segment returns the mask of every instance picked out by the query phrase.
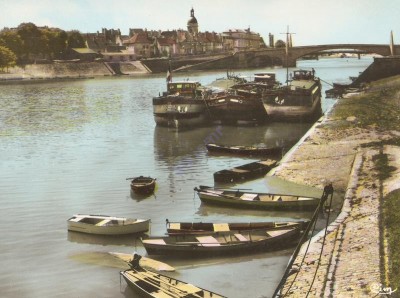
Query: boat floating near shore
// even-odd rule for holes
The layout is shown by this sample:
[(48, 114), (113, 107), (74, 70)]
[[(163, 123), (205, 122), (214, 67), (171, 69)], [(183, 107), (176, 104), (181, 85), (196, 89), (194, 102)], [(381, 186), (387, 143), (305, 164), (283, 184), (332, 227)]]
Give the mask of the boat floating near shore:
[(282, 249), (292, 246), (300, 238), (300, 226), (298, 225), (282, 229), (270, 228), (264, 228), (239, 231), (228, 231), (198, 235), (194, 234), (178, 234), (158, 237), (152, 236), (146, 239), (142, 239), (143, 245), (149, 255), (166, 255), (172, 257), (210, 257), (223, 256), (237, 254), (246, 254), (263, 251), (264, 252), (273, 250)]
[(153, 112), (155, 121), (157, 125), (177, 128), (184, 127), (198, 126), (205, 123), (209, 116), (208, 112), (206, 110), (206, 103), (205, 101), (211, 92), (208, 88), (203, 87), (199, 82), (193, 81), (179, 81), (175, 82), (167, 82), (167, 91), (161, 95), (153, 98)]
[(320, 202), (320, 198), (295, 195), (291, 195), (270, 193), (260, 193), (244, 191), (239, 189), (235, 190), (234, 189), (230, 190), (219, 189), (206, 186), (200, 186), (199, 188), (195, 187), (194, 189), (197, 193), (202, 202), (206, 203), (222, 205), (233, 207), (270, 210), (315, 210)]
[(269, 160), (262, 160), (235, 167), (230, 169), (226, 169), (218, 171), (213, 174), (214, 182), (230, 183), (234, 182), (241, 181), (258, 178), (268, 173), (272, 168), (276, 166), (277, 160), (267, 159)]
[(78, 232), (101, 235), (118, 235), (139, 233), (143, 233), (149, 231), (150, 219), (133, 219), (129, 218), (119, 217), (104, 215), (98, 215), (76, 214), (67, 220), (68, 226), (68, 230)]
[(202, 222), (170, 222), (167, 218), (166, 222), (168, 235), (176, 235), (189, 234), (198, 235), (227, 232), (238, 231), (238, 232), (243, 231), (262, 229), (286, 229), (296, 227), (300, 227), (300, 231), (305, 230), (309, 223), (309, 221), (278, 222), (242, 222), (224, 223)]
[(282, 154), (283, 148), (279, 146), (273, 146), (269, 147), (263, 146), (256, 146), (226, 145), (220, 144), (210, 143), (205, 145), (207, 149), (210, 153), (227, 154), (237, 155), (256, 156), (277, 156)]
[(272, 121), (298, 121), (311, 122), (322, 116), (321, 97), (321, 84), (320, 79), (314, 76), (314, 72), (309, 70), (295, 70), (293, 73), (292, 79), (288, 85), (285, 85), (278, 88), (271, 89), (263, 98), (263, 103), (268, 119)]

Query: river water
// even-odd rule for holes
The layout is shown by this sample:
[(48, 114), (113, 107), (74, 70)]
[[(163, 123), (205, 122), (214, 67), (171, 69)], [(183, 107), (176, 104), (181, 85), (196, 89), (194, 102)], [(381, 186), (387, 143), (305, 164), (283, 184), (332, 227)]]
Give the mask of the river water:
[[(165, 220), (176, 221), (253, 221), (305, 219), (312, 214), (301, 212), (282, 212), (252, 211), (206, 206), (194, 195), (193, 188), (199, 185), (213, 185), (213, 172), (250, 162), (256, 159), (215, 156), (208, 155), (204, 145), (208, 141), (236, 144), (290, 145), (299, 140), (309, 128), (310, 124), (272, 123), (254, 127), (211, 126), (182, 131), (155, 126), (152, 113), (152, 97), (165, 90), (165, 75), (154, 75), (141, 77), (106, 78), (54, 83), (0, 86), (0, 214), (1, 230), (0, 255), (0, 297), (137, 297), (120, 278), (121, 263), (108, 256), (107, 252), (139, 253), (146, 254), (139, 240), (132, 237), (110, 238), (94, 237), (68, 232), (66, 220), (75, 213), (103, 214), (151, 219), (151, 235), (165, 234)], [(231, 258), (189, 260), (163, 259), (178, 270), (171, 275), (229, 297), (270, 297), (279, 282), (293, 249)], [(372, 58), (352, 59), (329, 59), (298, 61), (298, 67), (309, 69), (314, 66), (317, 76), (328, 82), (349, 82), (348, 76), (356, 76), (372, 62)], [(261, 178), (234, 186), (262, 191), (277, 190), (305, 192), (320, 195), (320, 191)], [(158, 185), (154, 196), (144, 198), (131, 195), (128, 176), (149, 175), (157, 178)], [(218, 78), (225, 76), (225, 72), (174, 74), (174, 78), (189, 78), (207, 84)], [(287, 70), (280, 68), (237, 71), (243, 76), (263, 71), (274, 71), (280, 81), (284, 81)], [(323, 98), (323, 111), (329, 109), (336, 100)], [(324, 90), (331, 87), (323, 83)]]

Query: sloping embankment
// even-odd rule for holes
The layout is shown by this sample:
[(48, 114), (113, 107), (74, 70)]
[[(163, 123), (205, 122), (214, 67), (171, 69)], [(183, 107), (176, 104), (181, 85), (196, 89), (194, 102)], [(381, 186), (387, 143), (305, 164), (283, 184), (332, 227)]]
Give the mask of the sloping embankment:
[[(381, 207), (384, 196), (391, 191), (400, 187), (398, 183), (400, 172), (396, 161), (400, 159), (400, 133), (397, 129), (400, 125), (400, 76), (371, 83), (368, 90), (362, 95), (340, 100), (325, 118), (314, 126), (298, 147), (285, 158), (273, 174), (287, 180), (321, 188), (330, 181), (335, 190), (343, 195), (344, 203), (340, 215), (327, 229), (326, 239), (323, 231), (314, 237), (308, 251), (306, 243), (292, 266), (293, 274), (289, 275), (281, 293), (286, 297), (325, 297), (371, 297), (380, 294), (379, 285), (388, 286), (387, 274), (389, 261), (381, 219)], [(392, 171), (389, 176), (380, 164), (385, 159)]]

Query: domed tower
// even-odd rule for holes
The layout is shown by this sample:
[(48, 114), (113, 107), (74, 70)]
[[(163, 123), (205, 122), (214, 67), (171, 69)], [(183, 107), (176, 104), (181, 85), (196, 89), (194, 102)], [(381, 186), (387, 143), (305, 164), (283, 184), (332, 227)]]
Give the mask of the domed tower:
[(194, 36), (196, 36), (198, 33), (198, 23), (196, 17), (194, 15), (194, 10), (192, 7), (191, 12), (191, 18), (188, 20), (187, 25), (188, 32)]

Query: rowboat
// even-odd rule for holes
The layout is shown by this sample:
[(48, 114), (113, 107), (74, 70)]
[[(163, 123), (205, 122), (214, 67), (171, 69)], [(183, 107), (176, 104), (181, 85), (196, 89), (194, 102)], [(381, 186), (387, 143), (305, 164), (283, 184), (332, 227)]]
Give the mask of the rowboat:
[(216, 182), (231, 182), (240, 181), (257, 178), (262, 176), (266, 174), (277, 164), (277, 160), (266, 159), (268, 160), (262, 160), (235, 167), (231, 169), (226, 169), (218, 171), (213, 174), (214, 180)]
[(130, 186), (131, 184), (131, 190), (135, 192), (135, 193), (146, 194), (150, 194), (154, 192), (155, 187), (156, 183), (156, 179), (155, 178), (140, 176), (139, 177), (129, 178), (126, 179), (128, 180), (132, 180)]
[(140, 295), (140, 297), (169, 298), (175, 298), (179, 297), (184, 298), (224, 298), (224, 296), (177, 279), (139, 267), (140, 268), (134, 268), (120, 272), (121, 275), (127, 283), (129, 287)]
[(278, 222), (243, 222), (223, 223), (201, 222), (170, 222), (167, 218), (166, 222), (168, 235), (190, 234), (194, 234), (198, 235), (216, 233), (236, 231), (243, 231), (261, 229), (275, 229), (275, 230), (292, 228), (295, 227), (300, 227), (300, 230), (304, 230), (308, 225), (309, 221)]
[(117, 217), (104, 215), (96, 215), (76, 214), (67, 220), (68, 226), (68, 231), (73, 231), (91, 234), (106, 235), (121, 235), (126, 234), (141, 233), (145, 232), (149, 230), (150, 219), (134, 219), (121, 217)]
[(248, 254), (253, 252), (268, 251), (286, 248), (294, 244), (294, 241), (298, 240), (300, 233), (300, 226), (283, 229), (273, 229), (275, 228), (237, 231), (230, 231), (218, 233), (213, 233), (200, 235), (192, 234), (185, 234), (164, 236), (158, 237), (152, 236), (141, 241), (143, 245), (149, 255), (164, 255), (176, 257), (184, 257), (188, 256), (195, 257), (211, 257), (238, 254)]
[(241, 155), (255, 156), (258, 155), (277, 155), (282, 153), (283, 148), (278, 146), (267, 147), (263, 146), (264, 147), (258, 146), (237, 146), (233, 145), (233, 146), (217, 144), (213, 143), (208, 143), (210, 144), (206, 144), (206, 147), (209, 152), (234, 154)]
[(200, 186), (200, 188), (194, 188), (202, 202), (206, 203), (224, 205), (232, 207), (259, 209), (273, 209), (280, 210), (293, 209), (297, 210), (314, 209), (319, 205), (320, 198), (295, 195), (268, 193), (245, 192), (240, 190), (228, 190), (216, 189), (206, 186)]

